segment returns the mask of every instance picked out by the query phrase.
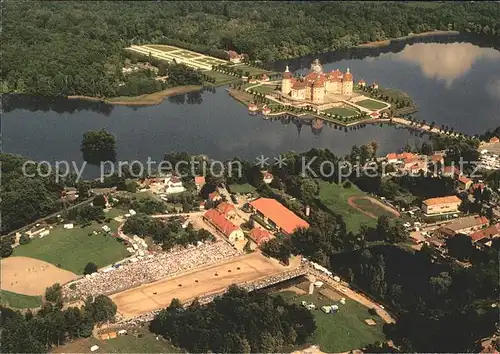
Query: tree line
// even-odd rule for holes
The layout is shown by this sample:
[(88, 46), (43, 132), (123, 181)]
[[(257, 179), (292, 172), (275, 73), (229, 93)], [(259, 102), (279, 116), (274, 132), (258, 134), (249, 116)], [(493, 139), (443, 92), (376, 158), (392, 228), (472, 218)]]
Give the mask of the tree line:
[(45, 353), (50, 351), (53, 347), (61, 345), (70, 341), (91, 336), (95, 324), (102, 324), (113, 319), (116, 313), (117, 307), (111, 299), (103, 295), (87, 298), (82, 307), (70, 307), (63, 309), (62, 293), (60, 284), (56, 284), (46, 289), (44, 303), (39, 311), (34, 313), (29, 310), (23, 314), (19, 311), (14, 311), (0, 305), (0, 328), (2, 335), (0, 346), (2, 353)]
[(227, 59), (226, 49), (249, 54), (251, 59), (266, 62), (282, 59), (287, 59), (350, 47), (363, 43), (388, 39), (433, 30), (458, 30), (495, 38), (500, 36), (500, 9), (495, 2), (438, 3), (434, 6), (424, 6), (408, 2), (384, 2), (383, 6), (378, 2), (303, 2), (299, 3), (273, 2), (265, 4), (233, 1), (229, 2), (165, 2), (139, 3), (106, 2), (101, 3), (33, 2), (2, 2), (3, 23), (1, 83), (1, 92), (43, 95), (84, 95), (96, 97), (109, 97), (127, 93), (135, 94), (138, 87), (150, 87), (151, 81), (133, 76), (121, 91), (119, 84), (123, 80), (122, 69), (125, 57), (122, 49), (133, 44), (155, 43), (176, 45)]

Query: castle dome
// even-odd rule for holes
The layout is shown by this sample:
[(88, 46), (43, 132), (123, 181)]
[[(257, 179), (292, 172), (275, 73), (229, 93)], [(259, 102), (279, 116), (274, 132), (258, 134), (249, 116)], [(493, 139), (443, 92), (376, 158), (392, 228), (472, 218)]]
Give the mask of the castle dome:
[(350, 72), (349, 68), (347, 68), (347, 72), (343, 75), (343, 80), (346, 81), (353, 81), (353, 76)]
[(315, 73), (322, 73), (323, 71), (322, 65), (320, 63), (319, 59), (316, 59), (312, 62), (311, 67), (311, 71)]

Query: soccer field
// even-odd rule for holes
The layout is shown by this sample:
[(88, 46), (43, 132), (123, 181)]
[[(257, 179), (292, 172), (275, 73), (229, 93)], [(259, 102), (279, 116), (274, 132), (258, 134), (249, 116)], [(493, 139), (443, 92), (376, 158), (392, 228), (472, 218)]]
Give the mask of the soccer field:
[[(102, 229), (102, 225), (107, 225), (111, 228), (112, 232), (116, 231), (118, 223), (113, 220), (108, 224), (104, 223), (100, 224), (94, 222), (89, 227), (82, 228), (78, 224), (71, 230), (64, 229), (62, 225), (58, 225), (51, 230), (50, 234), (41, 239), (37, 238), (33, 239), (30, 243), (17, 247), (14, 251), (13, 256), (24, 256), (42, 260), (48, 262), (77, 274), (82, 274), (85, 266), (88, 262), (92, 262), (101, 267), (111, 264), (128, 256), (129, 254), (125, 246), (110, 234), (106, 234)], [(93, 230), (101, 233), (99, 234), (93, 234)]]

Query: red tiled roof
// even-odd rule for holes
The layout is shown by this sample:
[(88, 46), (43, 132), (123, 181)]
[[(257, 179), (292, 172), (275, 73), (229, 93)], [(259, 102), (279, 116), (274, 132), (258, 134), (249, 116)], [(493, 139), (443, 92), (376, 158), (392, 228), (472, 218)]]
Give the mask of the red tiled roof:
[(254, 240), (257, 244), (257, 245), (261, 245), (263, 242), (267, 242), (270, 238), (270, 234), (268, 231), (257, 228), (253, 228), (250, 232), (249, 234), (250, 238)]
[(203, 176), (195, 176), (195, 183), (196, 185), (205, 184), (205, 177)]
[(238, 58), (241, 56), (238, 53), (232, 50), (229, 50), (228, 53), (230, 58)]
[(216, 191), (215, 191), (209, 194), (209, 200), (212, 200), (217, 197), (220, 197), (220, 194)]
[(423, 201), (424, 204), (429, 205), (449, 204), (454, 203), (461, 203), (461, 199), (456, 196), (446, 196), (448, 197), (443, 197), (433, 198), (427, 199)]
[(405, 157), (404, 159), (403, 157), (403, 162), (405, 165), (412, 164), (413, 164), (419, 160), (418, 157)]
[(493, 137), (488, 141), (491, 143), (499, 143), (500, 141), (500, 139), (497, 137)]
[(432, 163), (433, 162), (442, 162), (444, 159), (442, 155), (435, 155), (437, 154), (431, 156)]
[(499, 227), (496, 225), (494, 225), (487, 228), (478, 231), (470, 235), (471, 239), (475, 242), (485, 238), (490, 238), (496, 236), (498, 236), (500, 233)]
[(261, 80), (266, 80), (270, 78), (266, 75), (266, 74), (262, 74), (261, 76)]
[(239, 228), (230, 221), (226, 219), (224, 215), (215, 209), (209, 209), (203, 216), (209, 221), (221, 232), (227, 237), (229, 237), (231, 233), (239, 229)]
[(268, 218), (273, 222), (287, 234), (292, 234), (296, 228), (308, 228), (309, 224), (304, 220), (299, 217), (280, 203), (274, 199), (268, 198), (260, 198), (255, 200), (250, 203), (251, 206)]
[(397, 157), (399, 159), (408, 159), (417, 158), (419, 157), (415, 154), (410, 152), (403, 152), (405, 153), (398, 154)]
[(264, 172), (263, 174), (263, 178), (266, 179), (272, 179), (273, 177), (273, 175), (269, 172)]
[(283, 78), (284, 78), (288, 79), (293, 77), (293, 74), (290, 72), (283, 72), (282, 77)]
[(235, 211), (235, 209), (234, 205), (231, 204), (226, 202), (222, 202), (217, 206), (217, 210), (223, 214), (227, 216), (229, 212), (234, 211)]
[(470, 182), (472, 182), (472, 180), (464, 176), (460, 176), (458, 179), (459, 182), (466, 184)]
[(386, 155), (386, 157), (388, 160), (392, 160), (397, 159), (397, 154), (395, 153), (390, 153)]
[(472, 187), (474, 190), (479, 189), (483, 190), (485, 188), (485, 184), (483, 183), (476, 183), (472, 185)]
[(299, 89), (304, 89), (306, 87), (306, 83), (301, 81), (299, 81), (295, 82), (292, 86), (292, 89), (301, 90)]

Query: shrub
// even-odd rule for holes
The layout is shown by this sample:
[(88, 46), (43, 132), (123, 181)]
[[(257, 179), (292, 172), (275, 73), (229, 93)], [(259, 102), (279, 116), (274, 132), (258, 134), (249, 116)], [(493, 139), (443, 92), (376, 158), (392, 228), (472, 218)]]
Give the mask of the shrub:
[(91, 262), (90, 262), (85, 266), (84, 271), (84, 275), (91, 274), (97, 272), (97, 265), (95, 263)]
[(19, 242), (22, 246), (23, 245), (28, 243), (32, 241), (31, 240), (28, 236), (24, 235), (21, 235), (20, 240), (19, 238)]

